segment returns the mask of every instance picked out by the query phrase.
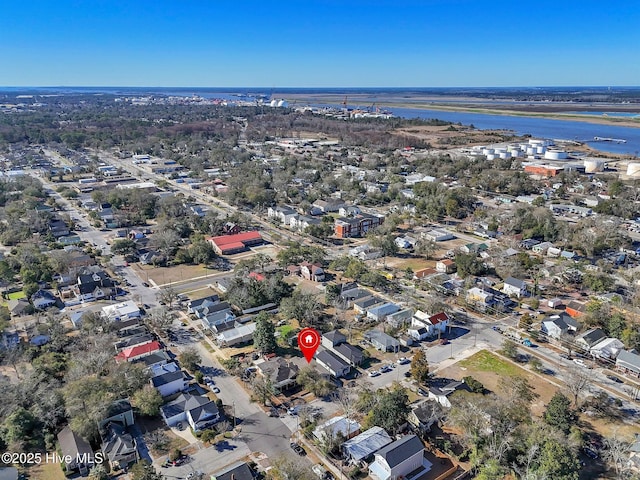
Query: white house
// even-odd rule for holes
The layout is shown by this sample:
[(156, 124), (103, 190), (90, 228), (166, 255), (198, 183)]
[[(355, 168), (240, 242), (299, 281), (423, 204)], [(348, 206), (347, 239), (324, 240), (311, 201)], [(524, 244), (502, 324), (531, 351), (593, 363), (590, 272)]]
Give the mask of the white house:
[(135, 302), (129, 300), (124, 302), (106, 306), (102, 308), (102, 316), (113, 321), (120, 321), (140, 317), (141, 313), (139, 308)]
[(375, 480), (397, 480), (401, 478), (406, 478), (408, 473), (412, 473), (411, 479), (419, 477), (430, 470), (433, 464), (424, 457), (424, 446), (421, 440), (415, 435), (407, 435), (391, 443), (375, 453), (375, 460), (369, 467), (369, 475)]
[(220, 417), (218, 408), (215, 403), (207, 397), (187, 394), (181, 394), (173, 401), (161, 407), (161, 413), (167, 425), (171, 427), (176, 425), (180, 422), (187, 422), (195, 432), (209, 428), (219, 421)]
[(180, 369), (176, 371), (168, 371), (159, 375), (155, 376), (151, 379), (151, 383), (155, 389), (159, 392), (162, 397), (166, 397), (182, 391), (188, 386), (188, 382), (184, 374)]
[(504, 282), (504, 284), (502, 292), (510, 296), (513, 295), (519, 298), (526, 295), (527, 291), (527, 287), (525, 281), (517, 279), (512, 277), (508, 277)]
[(412, 317), (411, 326), (414, 327), (427, 329), (427, 336), (433, 337), (443, 333), (445, 333), (447, 326), (449, 325), (450, 319), (444, 311), (433, 315), (429, 315), (421, 310), (417, 310)]
[(615, 359), (618, 355), (620, 351), (624, 349), (624, 345), (621, 341), (616, 338), (606, 338), (598, 343), (591, 347), (590, 351), (591, 355), (597, 358), (611, 359)]
[(340, 435), (347, 440), (352, 438), (360, 433), (361, 426), (357, 421), (341, 416), (337, 416), (332, 418), (331, 418), (324, 423), (318, 426), (313, 430), (313, 434), (318, 440), (322, 440), (326, 437), (335, 438)]
[(315, 359), (317, 363), (326, 369), (329, 373), (337, 378), (345, 377), (351, 369), (351, 365), (330, 350), (322, 350), (316, 354)]

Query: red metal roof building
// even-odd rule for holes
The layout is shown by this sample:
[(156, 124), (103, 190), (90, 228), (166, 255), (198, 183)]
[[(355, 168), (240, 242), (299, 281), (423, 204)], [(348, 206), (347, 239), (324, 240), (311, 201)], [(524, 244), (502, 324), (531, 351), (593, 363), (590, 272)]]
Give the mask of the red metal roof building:
[(149, 343), (141, 345), (137, 345), (123, 350), (117, 354), (115, 358), (116, 362), (120, 363), (125, 361), (128, 362), (147, 356), (161, 349), (161, 345), (158, 341), (154, 341)]
[(212, 237), (207, 238), (218, 254), (225, 255), (241, 252), (250, 246), (259, 244), (263, 242), (263, 239), (258, 231), (250, 231), (237, 234)]

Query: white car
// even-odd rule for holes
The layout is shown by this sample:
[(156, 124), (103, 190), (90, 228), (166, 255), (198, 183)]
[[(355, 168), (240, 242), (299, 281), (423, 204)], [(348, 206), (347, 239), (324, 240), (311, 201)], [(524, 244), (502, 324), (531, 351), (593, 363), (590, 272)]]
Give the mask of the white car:
[(573, 361), (574, 363), (580, 366), (585, 367), (587, 366), (583, 360), (578, 358), (574, 358)]
[(372, 370), (368, 372), (368, 376), (371, 377), (376, 377), (382, 374), (378, 371), (376, 370)]
[(408, 358), (404, 357), (400, 357), (398, 361), (398, 362), (400, 365), (404, 365), (409, 363), (411, 362)]

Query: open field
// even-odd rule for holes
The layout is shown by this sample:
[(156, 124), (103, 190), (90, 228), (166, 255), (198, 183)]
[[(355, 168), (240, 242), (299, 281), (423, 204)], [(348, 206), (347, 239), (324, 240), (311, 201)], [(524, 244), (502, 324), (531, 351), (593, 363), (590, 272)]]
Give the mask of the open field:
[(160, 286), (174, 284), (179, 291), (179, 283), (187, 281), (194, 278), (203, 277), (217, 272), (217, 270), (208, 269), (201, 265), (179, 265), (168, 267), (155, 267), (148, 265), (144, 265), (136, 264), (134, 267), (141, 278), (148, 282), (152, 282)]
[(61, 464), (59, 463), (42, 462), (41, 464), (29, 469), (28, 474), (30, 479), (37, 480), (66, 480)]
[(470, 357), (438, 372), (438, 376), (460, 380), (466, 376), (471, 376), (482, 383), (487, 389), (499, 394), (499, 381), (502, 376), (522, 376), (528, 379), (538, 397), (532, 405), (532, 412), (536, 415), (541, 415), (544, 411), (547, 404), (557, 390), (556, 386), (547, 381), (541, 376), (533, 373), (498, 355), (485, 350), (481, 350)]

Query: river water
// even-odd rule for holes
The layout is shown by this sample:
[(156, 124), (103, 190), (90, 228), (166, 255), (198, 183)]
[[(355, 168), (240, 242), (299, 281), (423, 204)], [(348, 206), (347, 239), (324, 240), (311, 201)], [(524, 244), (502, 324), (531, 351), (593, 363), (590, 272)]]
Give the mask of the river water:
[[(605, 152), (634, 155), (638, 156), (640, 152), (640, 128), (611, 125), (603, 125), (570, 120), (560, 120), (535, 117), (525, 117), (436, 110), (405, 108), (388, 108), (394, 115), (405, 118), (439, 119), (467, 125), (471, 124), (480, 129), (506, 129), (511, 130), (520, 135), (528, 134), (536, 138), (549, 139), (575, 140), (585, 142), (593, 148)], [(624, 139), (627, 143), (597, 142), (593, 141), (593, 137)]]

